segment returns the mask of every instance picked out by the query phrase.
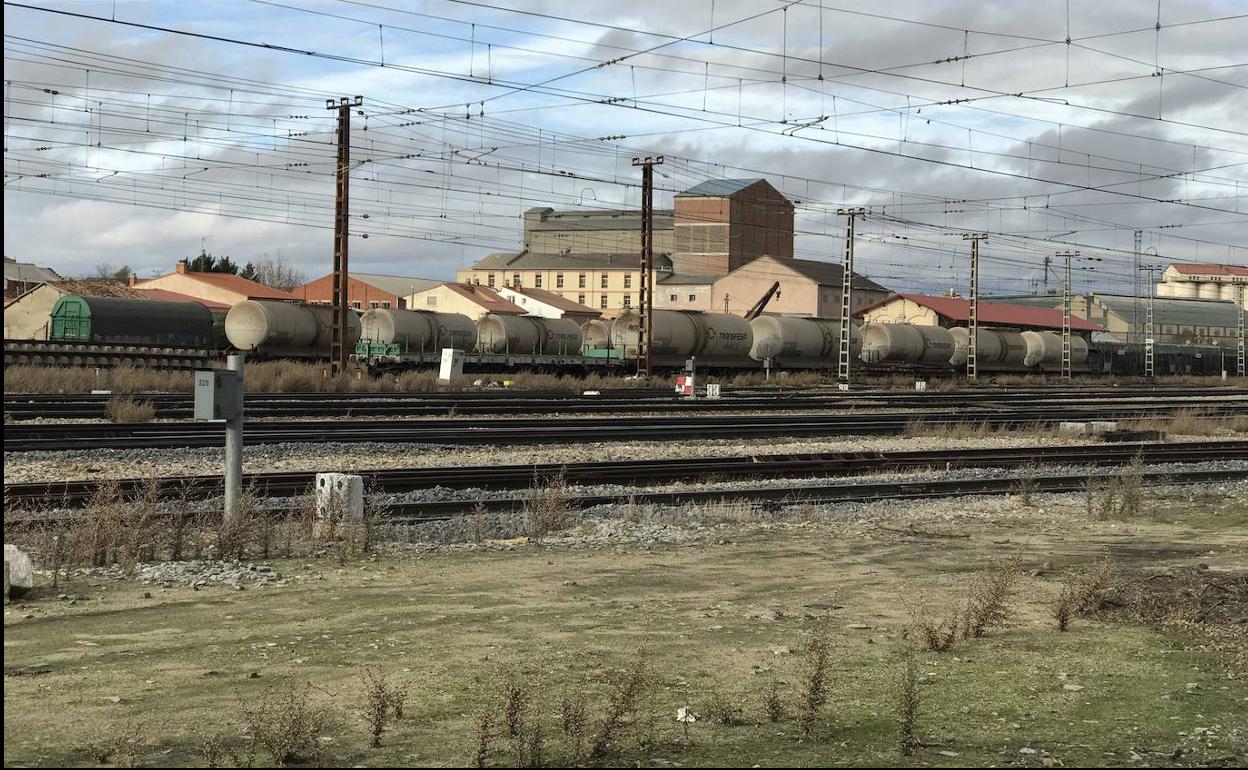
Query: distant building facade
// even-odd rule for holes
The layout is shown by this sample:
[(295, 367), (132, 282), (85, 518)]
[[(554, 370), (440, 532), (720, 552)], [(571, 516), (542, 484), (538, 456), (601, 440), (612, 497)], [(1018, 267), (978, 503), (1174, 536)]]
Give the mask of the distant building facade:
[(263, 299), (298, 302), (300, 298), (291, 293), (279, 290), (229, 273), (197, 272), (188, 271), (186, 262), (178, 262), (173, 273), (149, 279), (141, 280), (131, 277), (130, 286), (134, 288), (162, 289), (194, 298), (231, 306), (248, 299)]
[(30, 263), (19, 262), (5, 255), (3, 259), (4, 265), (4, 297), (6, 301), (17, 297), (42, 284), (62, 280), (62, 278), (56, 271)]

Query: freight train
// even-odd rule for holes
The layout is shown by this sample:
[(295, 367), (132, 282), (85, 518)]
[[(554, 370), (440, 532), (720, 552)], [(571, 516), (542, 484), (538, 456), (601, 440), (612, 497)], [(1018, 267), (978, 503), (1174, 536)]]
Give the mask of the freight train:
[[(640, 329), (638, 311), (627, 310), (615, 319), (596, 319), (579, 326), (570, 320), (491, 314), (475, 322), (462, 314), (375, 308), (360, 315), (348, 313), (347, 341), (357, 362), (377, 371), (436, 365), (443, 347), (465, 350), (469, 368), (551, 368), (625, 372), (636, 367)], [(251, 299), (237, 304), (221, 319), (196, 303), (66, 297), (53, 312), (52, 341), (100, 345), (189, 345), (204, 351), (242, 350), (257, 358), (324, 359), (330, 346), (333, 312), (331, 307)], [(729, 314), (658, 310), (653, 313), (651, 360), (656, 369), (679, 370), (693, 357), (700, 369), (835, 369), (840, 349), (841, 322), (829, 319), (765, 315), (750, 320)], [(850, 361), (861, 370), (963, 373), (970, 348), (967, 328), (868, 323), (850, 325)], [(976, 338), (977, 367), (983, 372), (1059, 372), (1062, 366), (1061, 336), (1052, 332), (980, 327)], [(1080, 336), (1070, 338), (1073, 371), (1138, 374), (1142, 352), (1117, 342), (1092, 343)], [(1155, 358), (1157, 373), (1215, 373), (1222, 370), (1224, 350), (1189, 345), (1156, 345)], [(27, 350), (21, 361), (45, 362)], [(45, 363), (76, 363), (61, 356)]]

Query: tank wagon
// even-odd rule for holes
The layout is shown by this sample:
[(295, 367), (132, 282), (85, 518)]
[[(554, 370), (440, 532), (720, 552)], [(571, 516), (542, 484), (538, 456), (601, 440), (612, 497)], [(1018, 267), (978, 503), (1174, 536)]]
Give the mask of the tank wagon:
[[(750, 321), (750, 327), (753, 337), (749, 355), (752, 360), (762, 362), (769, 358), (779, 367), (788, 368), (816, 365), (826, 365), (837, 360), (840, 348), (841, 322), (837, 320), (814, 318), (774, 316), (760, 316)], [(857, 361), (862, 349), (862, 335), (858, 325), (850, 324), (850, 356)]]
[(572, 320), (498, 314), (487, 314), (477, 323), (476, 352), (485, 354), (554, 355), (561, 356), (580, 355), (583, 338), (580, 326)]
[[(683, 366), (686, 359), (694, 356), (703, 366), (756, 368), (758, 364), (749, 357), (753, 336), (750, 323), (742, 317), (724, 314), (688, 311), (654, 310), (653, 317), (651, 360), (657, 366)], [(640, 333), (640, 312), (635, 310), (626, 310), (611, 324), (610, 333), (611, 347), (622, 359), (635, 360), (639, 349)]]
[[(325, 357), (330, 349), (333, 319), (333, 307), (299, 304), (268, 300), (246, 300), (233, 306), (225, 318), (225, 332), (230, 344), (238, 350), (274, 357)], [(348, 325), (345, 343), (353, 348), (361, 337), (360, 317), (351, 311), (347, 316)]]
[(461, 314), (397, 309), (370, 309), (361, 316), (361, 339), (355, 350), (360, 355), (397, 355), (413, 352), (439, 353), (442, 348), (469, 350), (475, 347), (477, 333), (476, 326), (470, 318)]
[(913, 364), (938, 367), (949, 367), (954, 356), (954, 341), (949, 329), (936, 326), (921, 326), (909, 324), (895, 324), (869, 323), (862, 328), (863, 338), (861, 360), (868, 364)]
[(128, 344), (206, 348), (213, 347), (215, 342), (213, 314), (201, 303), (126, 298), (67, 295), (59, 299), (52, 309), (49, 331), (50, 341), (109, 344)]

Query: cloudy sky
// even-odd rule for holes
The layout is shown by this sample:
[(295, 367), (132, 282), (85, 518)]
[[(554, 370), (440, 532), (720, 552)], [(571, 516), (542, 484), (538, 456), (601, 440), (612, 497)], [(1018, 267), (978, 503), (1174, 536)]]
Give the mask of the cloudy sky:
[(518, 248), (521, 211), (532, 206), (618, 208), (638, 205), (637, 154), (662, 154), (656, 206), (707, 177), (765, 177), (797, 203), (798, 256), (835, 261), (843, 252), (841, 206), (867, 207), (857, 252), (858, 270), (898, 290), (966, 289), (968, 231), (988, 233), (981, 276), (988, 291), (1013, 294), (1044, 287), (1044, 257), (1078, 249), (1076, 288), (1130, 289), (1136, 229), (1150, 261), (1248, 262), (1248, 1), (1179, 0), (1135, 0), (940, 1), (694, 0), (679, 3), (528, 0), (222, 0), (210, 3), (33, 0), (5, 4), (5, 254), (74, 275), (91, 274), (99, 264), (128, 265), (143, 275), (169, 271), (176, 259), (207, 249), (241, 262), (279, 256), (314, 277), (328, 272), (332, 259), (334, 123), (325, 98), (362, 95), (352, 117), (351, 258), (355, 270), (444, 278), (488, 252)]

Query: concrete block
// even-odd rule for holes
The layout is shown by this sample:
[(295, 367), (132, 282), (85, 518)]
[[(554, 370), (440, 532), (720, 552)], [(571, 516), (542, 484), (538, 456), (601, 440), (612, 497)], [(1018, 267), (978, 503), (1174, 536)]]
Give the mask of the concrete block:
[(1087, 422), (1060, 422), (1058, 427), (1059, 433), (1066, 433), (1080, 435), (1087, 434), (1090, 430)]
[(1102, 433), (1114, 431), (1118, 430), (1118, 423), (1115, 421), (1094, 421), (1090, 423), (1090, 431), (1093, 433)]
[(342, 524), (359, 523), (363, 521), (364, 508), (363, 479), (360, 475), (336, 473), (318, 473), (315, 482), (316, 519), (314, 525), (314, 536), (318, 538), (331, 537)]
[(33, 566), (29, 557), (25, 552), (13, 545), (5, 543), (4, 548), (5, 574), (5, 598), (19, 598), (28, 592), (33, 586)]
[(441, 363), (439, 377), (440, 381), (449, 381), (455, 378), (462, 376), (463, 372), (464, 358), (464, 351), (447, 348), (443, 348), (441, 352)]

